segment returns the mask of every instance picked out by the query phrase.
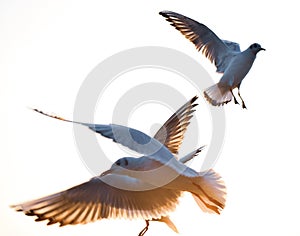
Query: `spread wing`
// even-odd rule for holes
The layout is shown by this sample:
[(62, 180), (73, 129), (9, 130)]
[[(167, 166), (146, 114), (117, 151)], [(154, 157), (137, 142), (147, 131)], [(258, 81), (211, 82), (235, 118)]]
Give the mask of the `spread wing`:
[(131, 149), (132, 150), (149, 157), (149, 158), (159, 162), (170, 167), (174, 170), (186, 176), (193, 177), (198, 176), (197, 172), (181, 163), (176, 160), (171, 152), (161, 143), (159, 141), (140, 131), (135, 129), (120, 125), (112, 124), (107, 125), (99, 124), (95, 124), (79, 122), (68, 120), (61, 117), (51, 115), (35, 109), (33, 110), (46, 116), (72, 123), (79, 124), (87, 127), (95, 132), (100, 134), (105, 137), (113, 140), (113, 141)]
[(186, 132), (187, 128), (187, 127), (190, 123), (190, 120), (193, 116), (193, 112), (194, 112), (193, 108), (198, 105), (194, 103), (197, 99), (199, 97), (195, 96), (189, 101), (177, 110), (163, 125), (157, 132), (154, 137), (156, 139), (166, 146), (169, 150), (170, 152), (174, 154), (178, 154), (178, 151), (183, 141), (185, 132)]
[(171, 22), (171, 25), (181, 32), (184, 36), (194, 44), (197, 50), (201, 51), (217, 68), (217, 72), (223, 73), (229, 64), (231, 60), (239, 50), (233, 50), (238, 48), (234, 47), (223, 41), (211, 30), (205, 25), (187, 17), (183, 15), (174, 12), (168, 11), (163, 11), (159, 13), (159, 14), (166, 18), (167, 21)]
[(64, 191), (35, 200), (12, 206), (15, 210), (24, 212), (27, 216), (37, 216), (36, 221), (41, 221), (48, 220), (48, 225), (58, 223), (62, 226), (70, 224), (83, 224), (107, 218), (120, 218), (133, 219), (137, 218), (144, 219), (160, 218), (175, 210), (181, 191), (161, 188), (154, 188), (144, 191), (137, 191), (122, 189), (113, 186), (112, 181), (119, 181), (122, 186), (129, 186), (134, 187), (143, 184), (142, 181), (126, 176), (114, 174), (93, 178), (89, 181)]
[(106, 124), (98, 124), (79, 122), (66, 119), (58, 116), (52, 115), (36, 109), (32, 109), (35, 111), (46, 116), (56, 119), (64, 121), (82, 125), (87, 127), (93, 131), (107, 138), (111, 139), (115, 142), (121, 144), (126, 147), (141, 154), (148, 156), (154, 155), (156, 153), (160, 152), (160, 150), (166, 151), (165, 156), (168, 151), (169, 153), (168, 157), (173, 155), (159, 142), (155, 139), (140, 131), (135, 129), (120, 125), (112, 124), (104, 125)]

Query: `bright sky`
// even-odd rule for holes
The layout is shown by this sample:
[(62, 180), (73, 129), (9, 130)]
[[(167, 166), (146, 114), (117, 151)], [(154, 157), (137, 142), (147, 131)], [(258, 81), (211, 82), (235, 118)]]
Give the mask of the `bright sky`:
[[(267, 1), (253, 0), (246, 3), (239, 1), (181, 1), (177, 0), (159, 1), (94, 1), (57, 1), (35, 0), (21, 1), (16, 0), (0, 2), (0, 70), (1, 144), (0, 182), (2, 190), (0, 196), (0, 234), (13, 236), (26, 235), (118, 235), (136, 235), (144, 226), (144, 221), (105, 220), (81, 226), (69, 226), (62, 228), (34, 222), (33, 218), (11, 210), (9, 205), (40, 197), (63, 190), (88, 180), (92, 175), (81, 160), (74, 138), (72, 125), (42, 117), (26, 108), (34, 107), (72, 119), (76, 96), (83, 81), (93, 68), (108, 57), (123, 50), (139, 46), (162, 46), (176, 49), (199, 61), (217, 83), (219, 76), (207, 59), (195, 50), (193, 45), (157, 14), (162, 10), (170, 10), (181, 13), (207, 25), (222, 38), (240, 43), (242, 51), (255, 42), (260, 43), (267, 51), (259, 53), (252, 69), (242, 84), (241, 92), (249, 110), (244, 110), (232, 103), (225, 106), (226, 120), (226, 134), (222, 150), (215, 168), (223, 177), (228, 187), (227, 206), (220, 216), (209, 215), (200, 211), (190, 196), (186, 196), (171, 217), (182, 235), (207, 234), (211, 236), (221, 235), (274, 235), (300, 235), (299, 218), (300, 179), (298, 146), (299, 142), (299, 86), (298, 72), (299, 38), (298, 29), (299, 15), (297, 2), (289, 0), (280, 3), (274, 0), (270, 6)], [(96, 123), (110, 123), (114, 106), (129, 87), (127, 80), (134, 84), (146, 82), (160, 82), (169, 84), (173, 77), (178, 82), (179, 75), (159, 69), (141, 69), (123, 74), (111, 85), (98, 103), (95, 119)], [(146, 104), (133, 109), (128, 120), (130, 126), (149, 132), (155, 123), (163, 123), (174, 111), (158, 104)], [(209, 144), (212, 126), (206, 103), (200, 97), (196, 115), (201, 135), (199, 145)], [(104, 138), (97, 139), (113, 162), (122, 156), (123, 149)], [(159, 223), (152, 223), (146, 235), (175, 235), (168, 227)], [(188, 99), (198, 91), (183, 84), (184, 80), (172, 85)], [(186, 143), (193, 134), (187, 132)], [(199, 169), (196, 161), (192, 167)]]

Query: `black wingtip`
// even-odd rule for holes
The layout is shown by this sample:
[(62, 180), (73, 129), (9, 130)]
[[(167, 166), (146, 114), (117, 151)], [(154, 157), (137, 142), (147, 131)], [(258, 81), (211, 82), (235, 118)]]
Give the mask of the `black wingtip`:
[(191, 103), (195, 102), (198, 98), (198, 95), (196, 95), (191, 99)]
[(198, 105), (198, 103), (193, 103), (198, 99), (198, 95), (194, 96), (192, 99), (191, 98), (189, 102), (192, 106), (193, 107), (199, 106)]
[(43, 115), (49, 117), (59, 120), (68, 122), (73, 123), (78, 123), (80, 122), (75, 122), (64, 118), (56, 115), (52, 115), (48, 113), (44, 112), (41, 110), (34, 108), (27, 107), (30, 109), (33, 111), (34, 111)]
[(166, 10), (162, 10), (164, 11), (161, 11), (158, 13), (164, 17), (168, 18), (173, 17), (186, 17), (178, 13), (172, 11)]
[(159, 15), (165, 16), (165, 11), (161, 11), (160, 10)]
[(160, 15), (166, 18), (169, 18), (173, 13), (174, 15), (174, 12), (166, 10), (162, 11), (160, 11), (159, 14)]
[(197, 155), (205, 149), (207, 145), (204, 145), (202, 146), (196, 150), (196, 155)]

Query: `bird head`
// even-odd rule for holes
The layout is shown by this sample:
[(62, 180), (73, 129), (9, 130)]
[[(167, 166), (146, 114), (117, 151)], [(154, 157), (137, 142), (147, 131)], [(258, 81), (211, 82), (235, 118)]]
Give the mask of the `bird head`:
[(157, 169), (159, 170), (162, 165), (161, 163), (150, 158), (146, 156), (143, 156), (138, 158), (130, 157), (124, 157), (119, 159), (114, 163), (112, 165), (110, 169), (102, 173), (101, 176), (103, 176), (109, 174), (115, 174), (126, 175), (134, 177), (139, 176), (148, 171), (154, 171)]
[(254, 44), (250, 45), (249, 49), (256, 55), (259, 51), (264, 50), (265, 52), (265, 49), (261, 47), (261, 45), (257, 43), (252, 43)]
[(128, 174), (128, 170), (135, 170), (137, 167), (137, 163), (138, 159), (137, 158), (129, 157), (124, 157), (119, 159), (114, 163), (113, 163), (110, 169), (102, 173), (101, 176), (103, 176), (107, 174), (113, 173), (118, 174)]

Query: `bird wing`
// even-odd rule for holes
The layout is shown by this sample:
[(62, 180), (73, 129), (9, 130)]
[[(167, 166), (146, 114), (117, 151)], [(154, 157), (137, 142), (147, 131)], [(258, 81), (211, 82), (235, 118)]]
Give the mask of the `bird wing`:
[(168, 148), (161, 143), (157, 140), (142, 132), (138, 130), (124, 126), (114, 124), (106, 125), (89, 124), (83, 123), (78, 123), (87, 126), (94, 131), (100, 134), (105, 137), (113, 140), (113, 141), (131, 149), (132, 150), (144, 155), (151, 159), (171, 168), (179, 174), (189, 177), (194, 177), (198, 176), (198, 173), (192, 169), (186, 166), (182, 163), (178, 161), (168, 149)]
[[(106, 124), (97, 124), (81, 122), (74, 121), (63, 118), (59, 116), (49, 114), (37, 109), (32, 109), (35, 111), (43, 115), (56, 119), (76, 124), (82, 125), (87, 127), (93, 131), (107, 138), (111, 139), (115, 142), (121, 144), (126, 147), (132, 150), (144, 155), (149, 156), (153, 155), (155, 153), (159, 152), (160, 149), (165, 149), (163, 145), (155, 139), (140, 131), (135, 129), (120, 125), (112, 124), (104, 125)], [(172, 156), (170, 151), (168, 156)]]
[(194, 112), (193, 108), (199, 104), (197, 104), (193, 103), (197, 100), (198, 96), (195, 96), (176, 111), (163, 125), (157, 132), (154, 136), (154, 138), (158, 140), (159, 142), (163, 144), (168, 148), (170, 152), (174, 154), (178, 154), (178, 151), (183, 141), (185, 132), (186, 132), (187, 128), (187, 126), (190, 124), (190, 120), (193, 116), (193, 112)]
[[(175, 210), (181, 191), (162, 188), (153, 188), (143, 191), (124, 189), (124, 186), (129, 186), (132, 188), (145, 184), (141, 181), (134, 178), (122, 175), (109, 174), (105, 176), (95, 177), (89, 181), (64, 191), (35, 200), (11, 206), (13, 208), (18, 211), (21, 211), (30, 216), (37, 216), (36, 221), (48, 220), (48, 225), (58, 223), (62, 226), (70, 224), (83, 224), (107, 218), (145, 219), (160, 218)], [(123, 189), (114, 187), (115, 182), (119, 182)]]
[(206, 146), (203, 146), (189, 153), (183, 157), (179, 159), (180, 162), (185, 164), (185, 163), (189, 161), (198, 155), (205, 147)]
[(107, 125), (99, 124), (95, 124), (73, 121), (65, 119), (61, 117), (48, 114), (36, 109), (33, 110), (37, 112), (49, 117), (57, 119), (64, 121), (82, 125), (87, 127), (95, 132), (100, 134), (105, 137), (113, 140), (113, 141), (131, 149), (132, 150), (149, 157), (151, 159), (157, 161), (162, 164), (170, 167), (177, 172), (189, 177), (193, 177), (198, 176), (198, 173), (192, 169), (186, 166), (174, 158), (173, 154), (161, 143), (159, 141), (140, 131), (135, 129), (120, 125), (112, 124)]
[[(163, 11), (159, 13), (159, 14), (166, 18), (167, 21), (171, 22), (171, 25), (181, 32), (184, 36), (194, 44), (197, 50), (202, 52), (217, 68), (217, 72), (223, 73), (229, 64), (233, 56), (238, 52), (236, 46), (234, 47), (230, 44), (223, 41), (211, 30), (205, 25), (187, 17), (183, 15), (174, 12), (168, 11)], [(238, 45), (237, 42), (233, 44)]]
[(226, 44), (227, 47), (236, 52), (241, 52), (240, 47), (238, 43), (229, 41), (227, 40), (222, 40), (224, 44)]
[(172, 154), (177, 154), (184, 137), (184, 134), (194, 111), (193, 109), (197, 104), (193, 103), (199, 98), (196, 96), (189, 101), (177, 110), (164, 124), (158, 131), (153, 138), (138, 130), (121, 125), (111, 124), (107, 125), (86, 123), (69, 120), (58, 116), (49, 114), (39, 110), (33, 109), (35, 111), (49, 117), (64, 121), (83, 125), (107, 138), (111, 139), (115, 142), (121, 144), (126, 147), (141, 154), (142, 154), (163, 164), (167, 164), (178, 172), (188, 176), (196, 176), (197, 172), (185, 166), (177, 161), (172, 160), (174, 156)]

